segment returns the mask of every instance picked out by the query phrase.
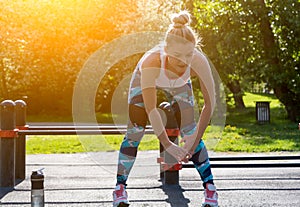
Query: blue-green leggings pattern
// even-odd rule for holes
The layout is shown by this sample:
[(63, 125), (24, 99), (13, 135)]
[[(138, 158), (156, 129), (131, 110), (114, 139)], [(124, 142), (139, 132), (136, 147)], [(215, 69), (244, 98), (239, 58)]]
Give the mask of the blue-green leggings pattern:
[[(138, 147), (144, 135), (145, 129), (148, 119), (146, 112), (143, 106), (143, 102), (142, 97), (133, 97), (134, 102), (129, 102), (129, 120), (126, 134), (120, 148), (118, 163), (117, 180), (117, 184), (123, 184), (125, 185), (136, 158)], [(161, 90), (165, 93), (165, 97), (175, 112), (175, 117), (179, 126), (181, 135), (182, 136), (193, 133), (196, 129), (196, 125), (194, 117), (194, 101), (191, 82), (179, 88), (171, 89), (165, 88)], [(203, 140), (201, 140), (194, 153), (190, 161), (192, 161), (202, 180), (204, 187), (206, 183), (213, 183), (213, 176), (211, 170), (208, 154)]]

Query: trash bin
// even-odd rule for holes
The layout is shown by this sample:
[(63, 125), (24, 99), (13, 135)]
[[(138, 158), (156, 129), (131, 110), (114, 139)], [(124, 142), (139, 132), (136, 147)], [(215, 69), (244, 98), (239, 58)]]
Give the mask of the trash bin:
[(257, 122), (261, 124), (264, 123), (270, 123), (270, 102), (264, 101), (260, 101), (262, 102), (256, 102), (256, 118)]

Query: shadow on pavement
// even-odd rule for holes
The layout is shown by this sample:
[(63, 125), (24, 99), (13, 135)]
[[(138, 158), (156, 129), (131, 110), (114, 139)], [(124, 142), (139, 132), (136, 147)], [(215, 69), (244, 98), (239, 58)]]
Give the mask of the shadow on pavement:
[[(15, 190), (15, 187), (0, 187), (0, 202), (2, 198), (9, 193)], [(16, 186), (23, 182), (25, 180), (23, 179), (16, 179), (15, 182), (15, 186)]]
[(182, 186), (178, 185), (162, 185), (161, 187), (164, 192), (168, 197), (165, 201), (171, 205), (171, 207), (188, 207), (188, 205), (190, 202), (190, 200), (186, 198), (185, 198), (183, 193), (185, 190), (180, 187)]
[(13, 187), (1, 187), (0, 190), (0, 200), (7, 194), (15, 190), (14, 189)]

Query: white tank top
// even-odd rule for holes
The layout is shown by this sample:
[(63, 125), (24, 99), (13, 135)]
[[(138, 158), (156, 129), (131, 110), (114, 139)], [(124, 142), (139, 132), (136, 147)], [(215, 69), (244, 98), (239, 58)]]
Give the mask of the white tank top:
[(157, 87), (166, 88), (176, 88), (181, 87), (187, 83), (189, 81), (190, 77), (190, 66), (188, 66), (184, 74), (181, 76), (175, 79), (170, 79), (166, 74), (165, 63), (166, 65), (166, 54), (162, 45), (160, 48), (160, 56), (161, 64), (160, 73), (157, 79), (156, 80), (156, 85)]

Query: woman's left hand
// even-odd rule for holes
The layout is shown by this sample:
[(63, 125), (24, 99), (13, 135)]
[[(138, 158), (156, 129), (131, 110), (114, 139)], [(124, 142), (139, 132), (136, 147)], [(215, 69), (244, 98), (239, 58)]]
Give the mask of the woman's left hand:
[(183, 149), (184, 148), (187, 152), (188, 150), (188, 153), (184, 159), (182, 161), (187, 163), (189, 159), (193, 156), (195, 150), (198, 144), (196, 142), (196, 137), (193, 133), (192, 135), (186, 135), (181, 139), (180, 143), (184, 143)]

